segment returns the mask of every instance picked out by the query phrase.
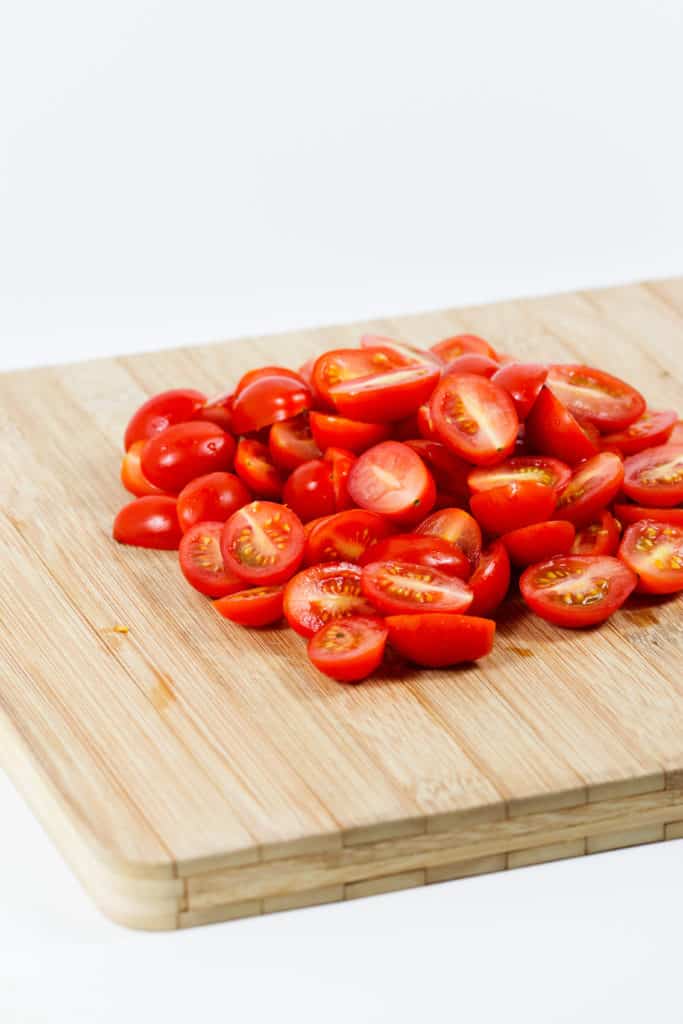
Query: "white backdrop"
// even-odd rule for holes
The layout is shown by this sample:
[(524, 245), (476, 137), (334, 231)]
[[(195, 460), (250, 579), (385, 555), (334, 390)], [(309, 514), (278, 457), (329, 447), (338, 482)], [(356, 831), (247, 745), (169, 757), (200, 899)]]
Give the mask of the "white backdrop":
[[(25, 0), (0, 11), (0, 366), (9, 367), (222, 338), (277, 329), (683, 272), (682, 7), (678, 0), (539, 2), (400, 3), (208, 2)], [(412, 1021), (429, 1013), (475, 1022), (642, 1021), (665, 1011), (669, 1020), (683, 1020), (678, 988), (683, 845), (675, 843), (172, 936), (135, 935), (109, 925), (93, 910), (5, 779), (0, 782), (0, 1021), (137, 1021), (152, 1012), (169, 1024), (188, 1018), (257, 1021)]]

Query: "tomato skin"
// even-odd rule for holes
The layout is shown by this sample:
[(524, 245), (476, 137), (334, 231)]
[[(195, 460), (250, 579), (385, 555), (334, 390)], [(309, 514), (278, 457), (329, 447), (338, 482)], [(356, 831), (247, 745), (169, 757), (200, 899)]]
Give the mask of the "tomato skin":
[(361, 509), (350, 509), (331, 516), (323, 517), (306, 525), (312, 527), (307, 536), (304, 557), (304, 563), (309, 566), (325, 562), (361, 562), (368, 550), (393, 532), (393, 527), (384, 517)]
[(467, 353), (458, 357), (446, 366), (445, 374), (455, 374), (470, 373), (487, 377), (492, 378), (500, 368), (499, 362), (483, 354), (473, 353)]
[(123, 485), (128, 491), (138, 497), (161, 495), (166, 493), (146, 479), (141, 469), (141, 453), (147, 441), (141, 440), (133, 443), (123, 456), (121, 464), (120, 478)]
[(440, 376), (440, 368), (425, 364), (397, 368), (381, 374), (349, 380), (336, 385), (329, 390), (330, 400), (340, 415), (362, 421), (383, 423), (404, 418), (416, 411), (428, 400)]
[(625, 473), (623, 487), (624, 493), (635, 502), (645, 506), (664, 507), (672, 507), (683, 503), (683, 444), (674, 445), (668, 444), (652, 448), (626, 459), (624, 465)]
[(473, 374), (447, 375), (441, 381), (430, 398), (430, 410), (434, 426), (439, 440), (458, 456), (477, 465), (492, 465), (501, 461), (513, 452), (518, 434), (519, 422), (512, 400), (507, 392), (484, 377)]
[(182, 535), (177, 515), (177, 505), (174, 497), (160, 495), (158, 496), (143, 496), (124, 506), (115, 517), (113, 528), (113, 538), (118, 542), (123, 544), (162, 550), (174, 550), (178, 548)]
[(311, 412), (309, 418), (312, 434), (319, 448), (323, 451), (330, 447), (342, 447), (354, 453), (359, 454), (371, 447), (389, 438), (391, 431), (389, 424), (379, 423), (367, 423), (353, 420), (333, 414), (317, 412)]
[(338, 562), (319, 565), (301, 571), (290, 580), (285, 589), (284, 600), (284, 612), (290, 626), (302, 636), (312, 636), (331, 620), (351, 616), (376, 616), (376, 610), (361, 593), (361, 569), (353, 563)]
[(507, 595), (511, 579), (511, 569), (509, 556), (503, 543), (498, 539), (481, 553), (478, 565), (468, 582), (473, 594), (473, 601), (467, 613), (477, 616), (489, 616), (498, 608)]
[(604, 435), (600, 441), (601, 448), (618, 450), (625, 456), (636, 454), (648, 448), (662, 445), (667, 443), (677, 422), (678, 413), (671, 411), (664, 411), (658, 412), (647, 410), (644, 414), (626, 429)]
[(394, 360), (404, 359), (406, 365), (413, 363), (431, 365), (441, 368), (442, 362), (440, 358), (430, 350), (418, 348), (410, 344), (384, 336), (366, 334), (361, 336), (360, 343), (361, 348), (365, 349), (369, 348), (378, 349)]
[(264, 586), (237, 591), (214, 602), (214, 607), (224, 618), (246, 627), (263, 627), (278, 622), (283, 616), (283, 606), (284, 586)]
[(173, 425), (193, 420), (206, 401), (206, 396), (194, 389), (173, 389), (158, 394), (147, 400), (135, 413), (127, 425), (124, 438), (124, 447), (127, 451), (135, 441), (146, 441)]
[(471, 466), (454, 454), (444, 445), (440, 442), (421, 439), (415, 439), (404, 442), (420, 456), (432, 475), (438, 492), (451, 496), (450, 504), (466, 504), (469, 497), (469, 491), (467, 481)]
[(232, 423), (235, 433), (244, 434), (256, 431), (283, 420), (290, 419), (311, 408), (313, 401), (310, 390), (297, 374), (285, 375), (275, 376), (259, 376), (253, 378), (236, 393), (232, 409)]
[(625, 429), (641, 417), (646, 407), (645, 400), (640, 393), (620, 379), (597, 369), (582, 364), (551, 364), (546, 384), (576, 418), (590, 422), (604, 432)]
[[(370, 347), (363, 349), (337, 349), (328, 351), (318, 358), (314, 364), (312, 376), (314, 388), (330, 406), (335, 404), (332, 397), (332, 389), (341, 384), (378, 375), (407, 365), (407, 360), (396, 353), (388, 354), (385, 349), (377, 347)], [(351, 418), (363, 419), (362, 415)]]
[(340, 448), (331, 447), (327, 449), (324, 455), (324, 461), (330, 464), (330, 470), (335, 506), (335, 511), (339, 512), (351, 509), (354, 504), (348, 492), (348, 478), (353, 465), (357, 457), (350, 451)]
[(423, 439), (428, 440), (439, 441), (439, 439), (434, 422), (429, 404), (425, 404), (420, 407), (416, 413), (417, 418), (418, 432)]
[(575, 535), (574, 525), (564, 520), (549, 520), (512, 531), (503, 535), (502, 541), (508, 552), (512, 564), (517, 568), (523, 568), (554, 556), (567, 554), (571, 550)]
[(336, 511), (335, 495), (332, 482), (331, 465), (322, 459), (314, 459), (300, 466), (292, 472), (284, 486), (283, 495), (283, 502), (295, 511), (302, 522), (332, 514)]
[(196, 418), (203, 421), (214, 423), (222, 429), (229, 433), (233, 433), (232, 410), (234, 399), (234, 394), (230, 392), (216, 396), (212, 399), (207, 400), (197, 414)]
[(683, 508), (658, 508), (641, 506), (622, 503), (617, 503), (614, 507), (614, 514), (620, 522), (626, 525), (631, 525), (645, 519), (661, 522), (667, 522), (679, 526), (683, 526)]
[(588, 556), (566, 555), (551, 558), (526, 569), (520, 579), (520, 590), (525, 601), (535, 613), (549, 622), (565, 628), (576, 628), (596, 625), (603, 622), (620, 607), (636, 587), (639, 578), (621, 560), (608, 556)]
[(282, 475), (272, 461), (269, 448), (257, 440), (241, 438), (238, 443), (235, 458), (234, 468), (236, 473), (242, 481), (254, 494), (267, 499), (278, 499), (282, 496), (283, 486)]
[(225, 567), (221, 551), (221, 538), (223, 527), (223, 522), (202, 521), (195, 524), (183, 535), (179, 547), (179, 561), (181, 570), (186, 580), (195, 589), (204, 595), (213, 598), (221, 598), (243, 588), (243, 582), (235, 574)]
[(301, 373), (294, 371), (289, 368), (275, 365), (268, 365), (245, 372), (239, 380), (235, 390), (235, 397), (256, 381), (265, 379), (276, 378), (287, 378), (299, 384), (306, 384), (307, 383)]
[(236, 512), (224, 523), (221, 540), (221, 549), (226, 568), (246, 583), (257, 585), (274, 585), (286, 582), (299, 569), (303, 556), (305, 537), (301, 521), (291, 509), (273, 502), (256, 500)]
[(406, 659), (424, 667), (441, 668), (465, 662), (474, 661), (487, 655), (492, 650), (495, 633), (495, 622), (485, 618), (455, 613), (432, 613), (428, 614), (405, 614), (389, 616), (385, 619), (391, 646)]
[(195, 477), (216, 471), (228, 470), (232, 465), (236, 444), (232, 437), (214, 424), (206, 422), (195, 421), (171, 426), (147, 441), (141, 453), (141, 468), (146, 478), (164, 491), (177, 494)]
[(578, 531), (571, 548), (571, 553), (581, 555), (615, 555), (619, 546), (620, 536), (619, 524), (608, 510), (604, 509), (595, 519)]
[(236, 511), (253, 500), (252, 494), (235, 474), (225, 472), (217, 472), (198, 477), (185, 486), (178, 496), (177, 502), (178, 516), (182, 531), (186, 532), (197, 523), (209, 521), (216, 522), (224, 522)]
[(419, 535), (426, 535), (439, 537), (457, 546), (467, 557), (473, 570), (477, 567), (482, 546), (482, 535), (480, 526), (470, 514), (459, 508), (446, 508), (435, 512), (417, 526), (415, 532)]
[(559, 496), (556, 515), (558, 519), (566, 519), (578, 527), (588, 526), (607, 505), (611, 503), (620, 491), (624, 478), (624, 467), (619, 456), (610, 452), (603, 452), (577, 467), (571, 480), (562, 491)]
[(470, 577), (471, 569), (469, 561), (462, 551), (453, 544), (438, 537), (412, 534), (397, 534), (388, 537), (370, 546), (358, 560), (361, 566), (374, 562), (406, 562), (431, 568), (449, 576), (455, 576), (465, 581)]
[(330, 622), (308, 640), (308, 656), (314, 666), (320, 671), (336, 681), (346, 683), (356, 683), (372, 674), (382, 662), (388, 634), (384, 620), (378, 617), (356, 616)]
[(638, 591), (642, 593), (657, 594), (669, 594), (683, 591), (683, 526), (649, 520), (644, 520), (628, 527), (619, 549), (619, 557), (629, 569), (638, 575)]
[(589, 438), (577, 420), (548, 387), (544, 385), (525, 422), (526, 442), (533, 451), (556, 458), (572, 466), (597, 454), (598, 448), (594, 441)]
[(473, 493), (479, 493), (506, 484), (516, 482), (533, 481), (551, 487), (558, 492), (562, 491), (572, 478), (572, 471), (569, 466), (559, 460), (546, 456), (516, 455), (493, 467), (470, 470), (468, 477), (468, 488)]
[(473, 515), (488, 534), (497, 535), (520, 529), (549, 519), (553, 514), (557, 501), (557, 496), (554, 488), (532, 481), (513, 482), (472, 495), (470, 506)]
[(381, 614), (396, 614), (418, 610), (423, 613), (438, 611), (465, 612), (472, 603), (472, 592), (462, 579), (425, 566), (408, 562), (392, 561), (374, 561), (366, 564), (362, 569), (361, 588), (364, 595)]
[(370, 449), (359, 456), (351, 469), (348, 479), (348, 489), (351, 499), (362, 508), (386, 516), (390, 521), (410, 526), (422, 519), (432, 509), (436, 495), (434, 480), (421, 459), (411, 448), (400, 442), (386, 441)]
[(268, 445), (273, 463), (280, 469), (286, 472), (291, 472), (308, 461), (322, 457), (322, 453), (312, 435), (309, 422), (305, 414), (291, 419), (274, 423), (270, 429)]
[(451, 363), (456, 359), (465, 354), (472, 353), (485, 355), (491, 359), (497, 360), (497, 353), (485, 340), (475, 335), (467, 334), (459, 334), (445, 339), (431, 346), (430, 351), (434, 353), (446, 364)]
[(521, 363), (512, 361), (497, 369), (491, 380), (496, 384), (506, 390), (512, 399), (520, 422), (525, 421), (539, 395), (548, 375), (548, 367), (538, 363)]

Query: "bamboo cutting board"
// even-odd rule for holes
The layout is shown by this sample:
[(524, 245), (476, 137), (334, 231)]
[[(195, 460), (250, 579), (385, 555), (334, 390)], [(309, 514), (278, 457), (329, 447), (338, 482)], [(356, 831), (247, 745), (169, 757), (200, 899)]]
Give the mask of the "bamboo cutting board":
[(460, 331), (480, 332), (496, 346), (530, 359), (592, 362), (639, 385), (655, 407), (683, 409), (683, 280), (416, 316), (1, 376), (0, 579), (0, 758), (99, 907), (117, 921), (136, 927), (167, 929), (327, 902), (683, 835), (683, 600), (633, 601), (602, 629), (585, 633), (556, 630), (511, 602), (502, 613), (494, 654), (475, 667), (441, 672), (410, 670), (346, 688), (326, 679), (308, 665), (302, 640), (286, 628), (247, 633), (221, 619), (180, 577), (173, 554), (117, 547), (109, 537), (113, 514), (127, 498), (118, 481), (121, 434), (131, 412), (150, 394), (175, 385), (222, 391), (249, 367), (265, 363), (298, 364), (331, 345), (353, 344), (364, 329), (426, 344)]

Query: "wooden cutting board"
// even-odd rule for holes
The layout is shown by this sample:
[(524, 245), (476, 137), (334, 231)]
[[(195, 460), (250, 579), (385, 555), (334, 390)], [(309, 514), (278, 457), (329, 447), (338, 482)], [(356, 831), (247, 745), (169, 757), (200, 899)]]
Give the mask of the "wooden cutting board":
[(441, 672), (413, 670), (346, 688), (324, 678), (307, 664), (302, 639), (286, 628), (247, 633), (220, 618), (179, 576), (174, 554), (119, 547), (110, 538), (111, 519), (127, 497), (118, 481), (121, 437), (128, 416), (149, 394), (176, 385), (223, 391), (247, 368), (274, 361), (296, 366), (327, 347), (352, 344), (365, 329), (427, 344), (455, 332), (472, 331), (525, 358), (592, 362), (639, 385), (655, 407), (683, 409), (683, 280), (442, 312), (0, 376), (2, 474), (0, 478), (0, 659), (0, 758), (95, 901), (113, 919), (135, 927), (169, 929), (360, 896), (683, 835), (683, 600), (634, 601), (600, 630), (582, 633), (553, 629), (512, 601), (501, 617), (495, 652), (476, 667)]

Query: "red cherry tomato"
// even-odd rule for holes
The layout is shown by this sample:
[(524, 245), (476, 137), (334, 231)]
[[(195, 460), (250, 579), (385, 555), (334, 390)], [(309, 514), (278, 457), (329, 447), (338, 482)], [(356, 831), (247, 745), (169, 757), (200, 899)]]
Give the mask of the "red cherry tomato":
[(425, 404), (420, 407), (416, 415), (419, 435), (426, 440), (439, 440), (429, 404)]
[(337, 681), (347, 683), (358, 682), (370, 675), (378, 668), (382, 661), (388, 633), (382, 618), (356, 616), (330, 622), (308, 640), (308, 655), (313, 665), (324, 674)]
[(494, 383), (503, 388), (511, 395), (520, 422), (525, 420), (539, 395), (548, 375), (548, 368), (544, 365), (536, 363), (528, 363), (510, 362), (497, 369), (491, 379)]
[(375, 446), (359, 456), (352, 468), (348, 478), (348, 490), (353, 501), (361, 508), (384, 515), (392, 521), (405, 524), (412, 524), (423, 518), (433, 507), (436, 492), (433, 478), (418, 455), (406, 445), (399, 442), (387, 441)]
[(431, 351), (419, 348), (407, 343), (384, 336), (365, 334), (360, 338), (360, 346), (364, 349), (370, 348), (379, 349), (393, 360), (403, 359), (406, 365), (412, 363), (418, 363), (441, 367), (442, 363), (441, 359)]
[(267, 365), (269, 366), (260, 367), (246, 372), (240, 379), (235, 390), (235, 397), (256, 381), (271, 378), (288, 378), (300, 384), (306, 384), (305, 378), (300, 374), (288, 368), (275, 365)]
[(548, 387), (544, 385), (525, 422), (525, 435), (527, 443), (533, 451), (554, 457), (570, 465), (574, 465), (597, 454), (598, 448), (594, 441), (589, 438), (577, 420)]
[(335, 496), (332, 480), (331, 465), (322, 459), (314, 459), (302, 465), (292, 472), (283, 489), (283, 500), (298, 516), (304, 522), (324, 516), (333, 514), (336, 510)]
[(166, 430), (169, 426), (193, 420), (206, 401), (206, 397), (198, 391), (190, 389), (174, 389), (157, 394), (145, 402), (134, 414), (127, 426), (124, 439), (124, 446), (127, 451), (135, 441), (146, 440)]
[(669, 444), (683, 445), (683, 420), (679, 420), (674, 426), (669, 439)]
[(240, 625), (248, 627), (263, 627), (279, 621), (283, 616), (283, 606), (284, 586), (262, 586), (238, 591), (214, 602), (214, 608), (224, 617)]
[(625, 473), (623, 487), (625, 494), (634, 501), (646, 506), (661, 507), (672, 507), (683, 503), (683, 444), (675, 445), (670, 444), (654, 447), (626, 459), (624, 466)]
[(406, 562), (435, 569), (448, 576), (456, 576), (465, 581), (470, 577), (471, 569), (469, 561), (462, 551), (454, 545), (436, 536), (409, 534), (398, 534), (379, 541), (368, 548), (358, 560), (361, 566), (374, 562)]
[(318, 565), (300, 572), (290, 580), (285, 589), (284, 602), (284, 613), (291, 627), (302, 636), (310, 636), (324, 627), (329, 621), (354, 616), (376, 616), (374, 608), (361, 592), (361, 569), (352, 563), (341, 562)]
[(604, 508), (611, 503), (620, 491), (624, 477), (624, 466), (619, 456), (610, 452), (603, 452), (577, 467), (571, 480), (560, 493), (557, 505), (557, 518), (571, 521), (578, 527), (588, 526)]
[(476, 569), (482, 546), (482, 536), (480, 527), (476, 520), (464, 510), (457, 508), (446, 508), (433, 513), (416, 528), (417, 535), (437, 536), (457, 546), (467, 557), (473, 570)]
[(272, 585), (284, 583), (296, 572), (302, 560), (305, 540), (303, 526), (295, 513), (285, 506), (266, 501), (254, 501), (233, 514), (224, 525), (221, 544), (223, 558), (227, 569), (249, 584)]
[(315, 441), (306, 415), (301, 415), (290, 420), (286, 420), (273, 424), (269, 434), (269, 448), (272, 460), (277, 467), (284, 471), (289, 472), (309, 461), (321, 457), (322, 453)]
[(263, 498), (278, 499), (282, 496), (283, 486), (283, 480), (280, 472), (274, 464), (271, 457), (269, 449), (259, 441), (245, 438), (241, 438), (238, 443), (235, 458), (235, 472), (247, 487), (255, 494)]
[(660, 594), (668, 594), (683, 591), (683, 527), (652, 520), (644, 520), (627, 528), (619, 550), (619, 558), (639, 577), (638, 590), (643, 593)]
[(501, 538), (513, 565), (518, 568), (524, 568), (537, 562), (543, 561), (553, 556), (570, 553), (575, 536), (575, 529), (572, 523), (561, 520), (551, 520), (530, 525), (507, 533)]
[(359, 422), (335, 415), (318, 412), (311, 412), (310, 417), (310, 425), (313, 436), (319, 448), (323, 451), (330, 447), (341, 447), (358, 454), (388, 438), (391, 431), (388, 424)]
[(330, 516), (323, 517), (306, 525), (312, 527), (307, 534), (304, 559), (306, 565), (312, 565), (324, 562), (360, 562), (369, 548), (389, 535), (394, 529), (383, 517), (361, 509), (352, 509)]
[(495, 624), (492, 620), (473, 616), (446, 612), (429, 614), (405, 614), (390, 616), (385, 619), (391, 646), (406, 659), (424, 667), (440, 668), (475, 660), (485, 656), (492, 650), (495, 633)]
[(472, 374), (452, 375), (448, 374), (437, 386), (430, 401), (430, 408), (435, 429), (439, 439), (458, 456), (477, 465), (492, 465), (506, 458), (514, 449), (517, 437), (519, 422), (512, 400), (507, 392), (486, 378)]
[(474, 353), (468, 353), (457, 358), (446, 367), (445, 375), (453, 374), (456, 375), (466, 373), (484, 376), (491, 379), (500, 368), (499, 362), (485, 355)]
[(507, 550), (501, 541), (495, 541), (490, 546), (482, 552), (476, 570), (469, 579), (468, 584), (473, 593), (473, 601), (468, 611), (470, 615), (483, 616), (489, 616), (496, 610), (505, 598), (509, 589), (511, 578), (511, 567)]
[(484, 355), (497, 361), (497, 353), (488, 343), (478, 336), (469, 334), (462, 334), (447, 338), (431, 346), (430, 350), (438, 356), (446, 364), (451, 363), (462, 355), (472, 353)]
[(602, 371), (583, 365), (550, 365), (546, 384), (564, 406), (578, 419), (588, 421), (605, 432), (625, 429), (641, 417), (645, 411), (646, 403), (641, 394), (625, 382)]
[(255, 376), (236, 393), (232, 409), (232, 421), (234, 433), (241, 434), (253, 432), (280, 421), (290, 419), (311, 408), (312, 402), (311, 392), (303, 380), (293, 373), (288, 376), (281, 374), (277, 376)]
[(348, 478), (353, 465), (357, 457), (350, 451), (340, 448), (331, 447), (326, 450), (324, 457), (324, 461), (330, 464), (331, 481), (334, 495), (335, 509), (340, 512), (351, 508), (353, 503), (348, 491)]
[(532, 481), (550, 487), (559, 492), (569, 483), (572, 473), (571, 468), (559, 460), (546, 456), (530, 456), (514, 456), (496, 466), (471, 470), (468, 476), (468, 487), (474, 493), (478, 493), (508, 484), (517, 482)]
[(243, 588), (243, 581), (225, 566), (221, 551), (221, 538), (224, 522), (212, 522), (208, 521), (195, 523), (182, 537), (179, 547), (180, 568), (187, 581), (202, 594), (214, 598), (220, 598), (237, 591)]
[(233, 433), (232, 412), (232, 408), (234, 400), (234, 394), (231, 392), (219, 395), (207, 401), (198, 412), (196, 418), (208, 422), (214, 423), (222, 429), (229, 433)]
[(617, 559), (607, 556), (588, 556), (566, 555), (552, 558), (529, 567), (520, 577), (520, 587), (524, 600), (535, 613), (553, 624), (569, 628), (592, 626), (604, 621), (623, 604), (636, 586), (638, 576)]
[(596, 555), (615, 555), (619, 546), (620, 534), (619, 524), (606, 508), (594, 520), (577, 532), (571, 548), (571, 554), (598, 556)]
[(615, 517), (623, 524), (630, 525), (645, 519), (649, 519), (660, 522), (667, 522), (673, 525), (683, 526), (683, 508), (659, 508), (640, 506), (623, 503), (619, 503), (614, 506)]
[(133, 443), (123, 456), (121, 466), (120, 476), (123, 486), (130, 492), (138, 497), (161, 495), (166, 493), (147, 480), (142, 471), (141, 464), (141, 454), (146, 442), (141, 440)]
[[(332, 389), (346, 383), (384, 373), (407, 365), (407, 360), (398, 354), (388, 354), (383, 348), (373, 347), (362, 349), (339, 349), (328, 351), (318, 358), (313, 369), (313, 383), (316, 390), (327, 403), (333, 404)], [(358, 415), (358, 419), (364, 418)]]
[(340, 415), (362, 421), (383, 423), (403, 418), (418, 410), (421, 405), (428, 400), (440, 376), (440, 368), (425, 364), (419, 364), (391, 370), (386, 373), (352, 379), (335, 385), (329, 389), (330, 400)]
[(467, 503), (469, 496), (469, 491), (467, 481), (471, 466), (454, 454), (444, 445), (440, 442), (421, 439), (407, 440), (406, 444), (420, 456), (432, 475), (438, 492), (451, 496), (450, 504)]
[(178, 548), (182, 535), (177, 515), (176, 500), (169, 496), (160, 495), (141, 497), (123, 507), (114, 519), (113, 538), (120, 543), (135, 546), (165, 550), (174, 550)]
[(646, 411), (641, 417), (624, 430), (604, 435), (600, 442), (602, 448), (609, 448), (618, 450), (624, 455), (631, 455), (636, 454), (648, 448), (665, 444), (669, 439), (677, 421), (677, 413), (672, 411)]
[(489, 489), (473, 495), (470, 502), (471, 511), (484, 530), (491, 535), (497, 535), (520, 529), (548, 519), (553, 515), (557, 501), (557, 495), (553, 488), (533, 481), (522, 481), (507, 484)]
[(422, 613), (436, 611), (465, 612), (472, 602), (473, 593), (463, 580), (455, 576), (449, 576), (427, 566), (397, 561), (377, 561), (366, 564), (362, 569), (361, 588), (366, 598), (383, 614), (399, 614), (418, 610)]
[(252, 494), (236, 475), (225, 472), (206, 474), (193, 480), (178, 495), (178, 518), (184, 533), (197, 523), (204, 522), (224, 522), (236, 511), (244, 505), (252, 501)]
[(173, 425), (148, 440), (141, 453), (141, 469), (148, 480), (168, 493), (178, 493), (195, 477), (216, 471), (226, 470), (231, 467), (236, 447), (234, 439), (214, 424), (197, 421)]

